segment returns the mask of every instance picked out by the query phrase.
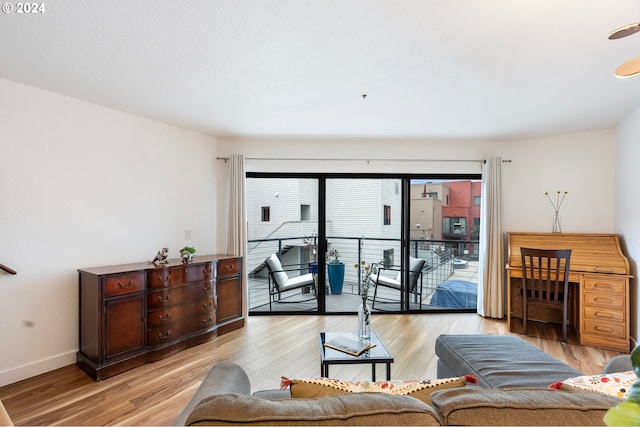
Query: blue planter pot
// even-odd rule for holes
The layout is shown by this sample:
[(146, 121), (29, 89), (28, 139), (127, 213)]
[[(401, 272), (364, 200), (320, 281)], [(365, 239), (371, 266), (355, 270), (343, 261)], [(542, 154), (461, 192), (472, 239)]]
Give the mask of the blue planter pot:
[(345, 273), (345, 264), (341, 262), (330, 262), (327, 266), (329, 282), (331, 293), (332, 294), (338, 295), (342, 293), (344, 279)]

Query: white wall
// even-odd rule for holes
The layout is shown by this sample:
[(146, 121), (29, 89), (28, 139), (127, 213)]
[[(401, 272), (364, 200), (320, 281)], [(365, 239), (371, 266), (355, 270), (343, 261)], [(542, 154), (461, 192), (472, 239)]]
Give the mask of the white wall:
[[(172, 257), (178, 257), (177, 250), (188, 243), (203, 254), (216, 252), (216, 140), (210, 137), (5, 80), (0, 81), (0, 262), (19, 272), (14, 276), (0, 272), (0, 386), (63, 366), (75, 363), (75, 353), (78, 348), (78, 268), (151, 260), (160, 247), (168, 246)], [(192, 229), (192, 240), (184, 241), (184, 229)]]
[(616, 195), (616, 232), (622, 235), (623, 249), (630, 259), (631, 265), (631, 273), (634, 277), (631, 281), (631, 318), (632, 336), (637, 338), (640, 327), (640, 320), (638, 314), (638, 305), (640, 301), (640, 294), (637, 289), (638, 283), (638, 273), (637, 262), (640, 257), (640, 191), (637, 186), (640, 181), (640, 143), (640, 107), (627, 117), (618, 127), (617, 152)]
[[(504, 231), (534, 231), (551, 232), (553, 210), (544, 192), (569, 191), (560, 213), (563, 232), (615, 233), (615, 159), (616, 135), (614, 130), (605, 130), (515, 141), (393, 139), (355, 140), (290, 139), (218, 140), (219, 156), (226, 156), (233, 153), (244, 154), (248, 171), (261, 172), (310, 172), (314, 171), (367, 173), (372, 172), (392, 173), (396, 172), (429, 173), (448, 172), (481, 173), (481, 162), (392, 161), (402, 159), (450, 160), (455, 159), (482, 159), (488, 156), (499, 156), (512, 162), (503, 164)], [(311, 160), (278, 161), (259, 160), (263, 158), (294, 158)], [(372, 159), (333, 162), (322, 160), (331, 158), (348, 159)], [(219, 184), (223, 186), (225, 171), (219, 168)], [(219, 232), (219, 245), (224, 248), (224, 234)], [(218, 206), (223, 206), (224, 200), (219, 200)]]

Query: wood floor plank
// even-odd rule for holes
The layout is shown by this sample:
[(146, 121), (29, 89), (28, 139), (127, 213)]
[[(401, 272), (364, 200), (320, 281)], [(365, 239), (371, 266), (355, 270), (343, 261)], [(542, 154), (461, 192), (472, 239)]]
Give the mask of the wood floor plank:
[[(320, 372), (318, 333), (325, 331), (356, 331), (356, 316), (311, 316), (253, 316), (248, 318), (245, 327), (157, 362), (148, 364), (100, 382), (95, 382), (75, 366), (69, 366), (0, 388), (0, 397), (15, 425), (170, 425), (195, 392), (212, 365), (219, 361), (233, 361), (244, 367), (249, 376), (254, 390), (279, 387), (281, 375), (293, 378), (318, 377)], [(373, 326), (396, 359), (392, 367), (392, 380), (436, 378), (435, 340), (439, 334), (508, 334), (505, 321), (482, 318), (476, 314), (457, 314), (373, 315)], [(621, 353), (578, 345), (575, 336), (571, 336), (568, 345), (559, 342), (559, 329), (552, 326), (531, 324), (528, 336), (516, 335), (585, 373), (599, 373), (608, 359)], [(337, 365), (330, 368), (330, 376), (353, 380), (371, 378), (370, 365)], [(376, 370), (378, 379), (385, 379), (385, 368), (380, 364)]]

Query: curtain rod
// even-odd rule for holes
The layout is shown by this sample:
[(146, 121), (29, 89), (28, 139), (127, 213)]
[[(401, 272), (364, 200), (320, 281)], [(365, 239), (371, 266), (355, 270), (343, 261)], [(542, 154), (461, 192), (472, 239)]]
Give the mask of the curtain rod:
[[(363, 158), (351, 158), (349, 159), (333, 158), (266, 158), (254, 157), (256, 158), (246, 158), (246, 160), (277, 161), (331, 161), (335, 162), (346, 161), (365, 161), (368, 163), (372, 161), (404, 162), (484, 162), (487, 160), (461, 159), (385, 159)], [(217, 160), (222, 160), (226, 163), (229, 159), (229, 157), (216, 157)], [(511, 160), (502, 160), (503, 163), (511, 163)]]

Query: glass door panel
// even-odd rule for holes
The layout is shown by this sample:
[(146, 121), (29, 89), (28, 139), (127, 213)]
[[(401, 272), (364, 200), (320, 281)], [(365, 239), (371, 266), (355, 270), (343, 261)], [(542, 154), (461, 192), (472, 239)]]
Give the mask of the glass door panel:
[(284, 178), (247, 178), (246, 185), (248, 245), (247, 252), (248, 290), (248, 305), (250, 313), (273, 312), (317, 312), (319, 307), (317, 295), (318, 189), (318, 179)]
[(411, 185), (409, 230), (410, 228), (410, 255), (425, 260), (425, 265), (417, 284), (412, 307), (421, 310), (475, 310), (477, 305), (478, 263), (481, 180), (436, 180), (412, 179)]
[[(371, 179), (327, 178), (326, 183), (326, 233), (328, 253), (327, 261), (326, 312), (356, 312), (361, 301), (360, 297), (362, 281), (360, 268), (355, 267), (363, 261), (369, 264), (375, 263), (384, 267), (380, 274), (393, 280), (399, 279), (399, 267), (401, 263), (402, 183), (401, 179)], [(373, 303), (374, 293), (376, 298), (374, 310), (400, 311), (404, 291), (399, 284), (403, 281), (399, 280), (397, 289), (386, 287), (372, 287), (369, 292), (369, 305)]]

